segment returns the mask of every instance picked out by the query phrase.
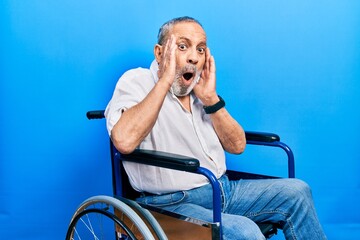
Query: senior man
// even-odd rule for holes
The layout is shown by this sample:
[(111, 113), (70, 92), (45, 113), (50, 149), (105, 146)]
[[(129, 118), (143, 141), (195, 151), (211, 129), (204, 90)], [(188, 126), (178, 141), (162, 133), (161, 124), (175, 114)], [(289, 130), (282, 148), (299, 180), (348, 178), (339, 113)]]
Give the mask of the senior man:
[[(158, 42), (154, 48), (155, 59), (149, 69), (140, 68), (129, 70), (119, 79), (112, 98), (105, 111), (108, 131), (115, 146), (122, 154), (130, 153), (136, 148), (163, 151), (188, 156), (198, 159), (202, 167), (208, 168), (220, 181), (223, 203), (222, 215), (224, 239), (265, 239), (255, 222), (271, 222), (279, 224), (283, 230), (286, 239), (326, 239), (316, 214), (309, 185), (297, 179), (250, 180), (230, 181), (225, 174), (226, 168), (224, 150), (231, 153), (239, 154), (244, 151), (246, 143), (244, 130), (225, 108), (224, 100), (216, 92), (216, 76), (215, 61), (208, 48), (206, 34), (202, 26), (197, 20), (190, 17), (181, 17), (170, 20), (161, 26), (158, 36)], [(208, 221), (212, 221), (212, 189), (206, 178), (200, 175), (126, 162), (124, 166), (133, 187), (138, 191), (154, 194), (141, 197), (139, 201), (161, 207), (167, 210)]]

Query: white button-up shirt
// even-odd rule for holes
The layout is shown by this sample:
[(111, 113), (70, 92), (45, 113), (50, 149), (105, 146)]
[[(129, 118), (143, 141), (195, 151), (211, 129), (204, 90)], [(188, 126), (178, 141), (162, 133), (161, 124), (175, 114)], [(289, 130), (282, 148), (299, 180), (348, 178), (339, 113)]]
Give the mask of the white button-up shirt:
[[(169, 91), (165, 99), (157, 120), (152, 130), (139, 146), (140, 149), (144, 149), (155, 150), (179, 154), (198, 159), (201, 166), (207, 168), (213, 172), (219, 179), (226, 171), (224, 151), (213, 127), (210, 117), (204, 112), (202, 102), (192, 93), (190, 94), (191, 108), (191, 112), (187, 111), (182, 105), (176, 96)], [(159, 194), (183, 190), (187, 190), (198, 187), (208, 183), (207, 179), (201, 175), (140, 164), (125, 162), (124, 166), (133, 187), (138, 191), (142, 191)], [(154, 86), (158, 80), (157, 74), (158, 68), (156, 61), (152, 62), (150, 69), (138, 68), (127, 71), (119, 80), (117, 84), (112, 98), (107, 107), (105, 112), (107, 127), (109, 133), (120, 117), (122, 112), (131, 107), (141, 102)]]

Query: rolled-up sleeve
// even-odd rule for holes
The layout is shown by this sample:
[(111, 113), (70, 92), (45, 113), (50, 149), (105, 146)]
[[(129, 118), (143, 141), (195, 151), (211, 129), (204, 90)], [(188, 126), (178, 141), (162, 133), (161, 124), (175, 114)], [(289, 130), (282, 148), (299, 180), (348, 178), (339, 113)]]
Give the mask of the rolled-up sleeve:
[(128, 109), (142, 101), (145, 97), (151, 90), (155, 83), (151, 73), (148, 69), (138, 68), (136, 69), (130, 70), (123, 74), (117, 83), (112, 97), (107, 106), (105, 111), (106, 125), (109, 136), (111, 135), (111, 131), (114, 126), (120, 118), (122, 113)]

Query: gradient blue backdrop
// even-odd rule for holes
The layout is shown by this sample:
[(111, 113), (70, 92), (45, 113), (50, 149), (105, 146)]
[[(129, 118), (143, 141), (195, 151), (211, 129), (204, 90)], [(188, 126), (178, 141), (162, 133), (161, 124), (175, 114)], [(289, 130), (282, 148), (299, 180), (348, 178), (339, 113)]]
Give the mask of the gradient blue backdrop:
[[(284, 0), (264, 1), (192, 1), (132, 1), (110, 0), (101, 1), (39, 0), (2, 0), (0, 4), (0, 158), (0, 239), (63, 239), (71, 216), (77, 205), (87, 197), (98, 194), (111, 194), (110, 162), (104, 121), (89, 121), (84, 117), (87, 110), (105, 108), (118, 78), (126, 69), (139, 66), (148, 67), (153, 58), (152, 51), (158, 29), (164, 21), (177, 16), (189, 15), (199, 19), (203, 24), (208, 35), (208, 42), (217, 63), (218, 91), (226, 100), (228, 110), (248, 130), (277, 132), (293, 149), (296, 156), (297, 176), (311, 184), (319, 216), (330, 239), (355, 239), (360, 233), (360, 174), (359, 132), (360, 127), (360, 2), (343, 0), (295, 1)], [(241, 164), (241, 169), (284, 174), (285, 163), (281, 152), (259, 151), (253, 147), (242, 156), (229, 156), (230, 165)]]

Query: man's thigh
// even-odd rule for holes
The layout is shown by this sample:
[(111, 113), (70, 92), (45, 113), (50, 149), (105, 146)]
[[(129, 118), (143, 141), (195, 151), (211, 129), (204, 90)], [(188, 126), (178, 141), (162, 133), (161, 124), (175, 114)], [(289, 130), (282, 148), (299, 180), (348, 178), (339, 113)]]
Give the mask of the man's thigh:
[[(222, 228), (224, 239), (245, 239), (249, 240), (254, 239), (258, 240), (265, 239), (256, 223), (250, 219), (244, 216), (222, 213)], [(209, 222), (213, 222), (213, 213), (212, 209), (208, 209), (198, 205), (194, 204), (184, 203), (179, 205), (175, 207), (173, 206), (168, 208), (167, 210), (183, 215)]]
[(245, 216), (250, 218), (258, 222), (266, 221), (279, 222), (283, 221), (293, 205), (292, 201), (296, 200), (299, 196), (307, 198), (311, 197), (311, 193), (307, 184), (300, 180), (296, 179), (260, 179), (258, 180), (248, 180), (230, 181), (228, 186), (224, 186), (225, 196), (225, 204), (224, 212), (226, 213)]

